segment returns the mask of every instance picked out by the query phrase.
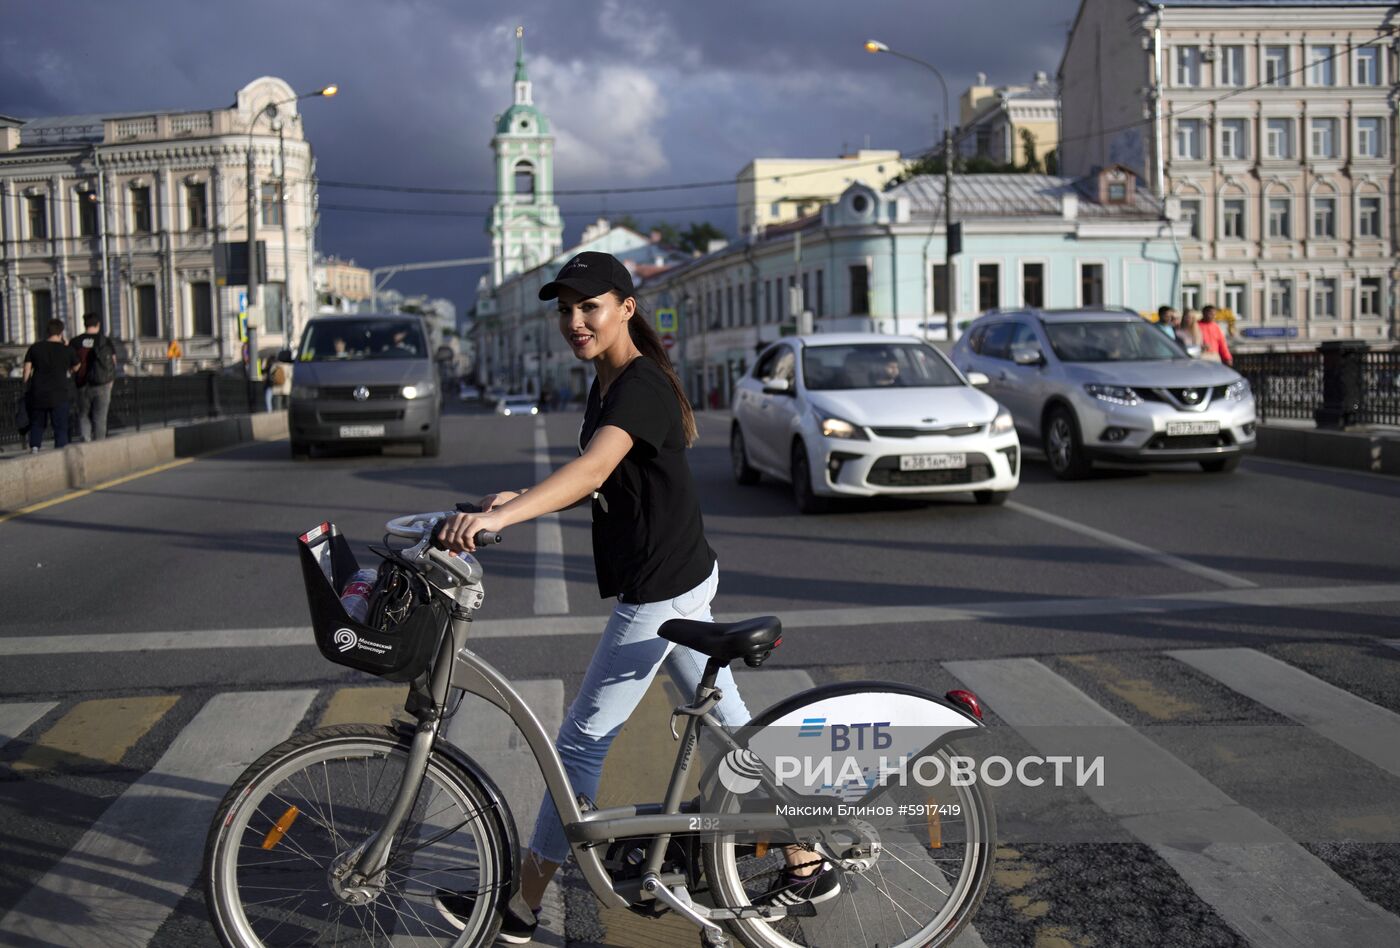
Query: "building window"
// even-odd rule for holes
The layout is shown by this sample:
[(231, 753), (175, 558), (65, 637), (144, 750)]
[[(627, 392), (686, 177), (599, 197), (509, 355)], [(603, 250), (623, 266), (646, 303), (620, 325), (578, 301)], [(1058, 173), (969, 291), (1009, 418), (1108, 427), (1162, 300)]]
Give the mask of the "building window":
[(819, 268), (815, 272), (814, 278), (816, 295), (816, 303), (814, 311), (817, 317), (823, 317), (825, 313), (824, 270)]
[(1203, 123), (1202, 119), (1179, 119), (1176, 123), (1176, 158), (1187, 160), (1201, 160), (1204, 156), (1202, 136)]
[(1385, 119), (1377, 117), (1362, 117), (1356, 119), (1357, 134), (1356, 157), (1361, 158), (1380, 158), (1385, 154), (1384, 143), (1384, 137)]
[(267, 283), (260, 286), (264, 316), (263, 320), (265, 331), (269, 333), (282, 333), (284, 329), (283, 309), (284, 287), (283, 283)]
[(1360, 278), (1357, 299), (1358, 316), (1379, 318), (1381, 314), (1381, 278), (1374, 277)]
[(1183, 87), (1194, 87), (1200, 85), (1200, 65), (1201, 59), (1200, 48), (1196, 46), (1176, 46), (1175, 51), (1175, 85)]
[(1377, 197), (1360, 197), (1358, 204), (1357, 225), (1356, 232), (1359, 237), (1377, 238), (1381, 237), (1381, 199)]
[(1200, 284), (1194, 283), (1188, 283), (1182, 285), (1182, 308), (1183, 310), (1200, 308), (1202, 296), (1202, 288)]
[(1292, 289), (1292, 281), (1285, 279), (1270, 279), (1268, 286), (1268, 314), (1270, 319), (1285, 320), (1291, 320), (1293, 316)]
[(153, 224), (151, 190), (149, 186), (131, 187), (132, 229), (133, 234), (149, 234), (153, 232)]
[(95, 315), (103, 319), (105, 312), (105, 308), (103, 304), (102, 289), (99, 285), (82, 288), (82, 316)]
[(214, 326), (211, 287), (208, 282), (193, 282), (190, 284), (191, 320), (193, 336), (212, 336), (214, 332)]
[(948, 268), (946, 264), (933, 264), (931, 270), (932, 291), (933, 303), (933, 313), (949, 314), (949, 291)]
[(48, 228), (47, 199), (44, 195), (27, 196), (26, 202), (29, 238), (36, 240), (47, 239), (49, 234)]
[(282, 222), (282, 213), (281, 190), (280, 182), (268, 182), (261, 185), (260, 189), (261, 207), (261, 225), (266, 226), (279, 226)]
[(1312, 238), (1336, 238), (1336, 198), (1321, 197), (1313, 199)]
[(1332, 45), (1310, 46), (1308, 52), (1308, 84), (1312, 86), (1335, 86), (1335, 74), (1334, 65), (1335, 49)]
[(1313, 118), (1310, 123), (1311, 157), (1315, 159), (1328, 159), (1338, 157), (1338, 120), (1334, 118)]
[(801, 278), (803, 305), (804, 310), (808, 310), (812, 309), (812, 305), (813, 297), (810, 291), (810, 276), (809, 272), (803, 271)]
[(732, 285), (725, 287), (725, 306), (724, 323), (726, 327), (733, 327), (735, 324), (735, 310), (734, 287)]
[(1361, 86), (1378, 86), (1380, 82), (1380, 72), (1379, 68), (1381, 60), (1378, 47), (1360, 47), (1355, 50), (1355, 84)]
[(145, 284), (135, 287), (137, 325), (138, 335), (144, 338), (159, 338), (161, 334), (156, 297), (156, 287), (152, 284)]
[(1246, 201), (1241, 198), (1233, 198), (1223, 201), (1221, 229), (1223, 238), (1234, 239), (1246, 239)]
[(82, 237), (93, 237), (98, 235), (98, 207), (96, 193), (89, 191), (74, 191), (74, 199), (77, 205), (78, 221), (78, 234)]
[(47, 338), (47, 323), (53, 318), (52, 295), (51, 290), (44, 289), (31, 291), (31, 302), (35, 331), (35, 339), (42, 340)]
[(1268, 237), (1286, 239), (1291, 237), (1290, 206), (1290, 198), (1272, 198), (1268, 200), (1267, 209), (1268, 218), (1267, 233)]
[(1225, 308), (1231, 312), (1238, 321), (1246, 321), (1248, 317), (1248, 289), (1245, 283), (1225, 283), (1223, 293), (1223, 300)]
[(1219, 157), (1223, 160), (1247, 160), (1249, 156), (1249, 119), (1233, 118), (1220, 120), (1220, 153)]
[(849, 266), (850, 288), (850, 315), (868, 315), (870, 311), (869, 300), (869, 268), (863, 264)]
[(518, 203), (534, 203), (536, 184), (534, 170), (528, 162), (520, 162), (514, 168), (514, 193)]
[(189, 231), (200, 231), (207, 230), (209, 226), (207, 194), (207, 188), (205, 183), (186, 184), (186, 199), (188, 227)]
[(1220, 74), (1219, 85), (1228, 86), (1244, 86), (1245, 62), (1245, 51), (1242, 45), (1221, 46), (1219, 64)]
[(1292, 139), (1293, 123), (1291, 119), (1281, 118), (1266, 119), (1265, 136), (1265, 157), (1271, 159), (1290, 159), (1294, 157)]
[(981, 312), (996, 309), (1000, 307), (999, 291), (1000, 287), (999, 278), (999, 264), (980, 264), (977, 269), (978, 289), (978, 307)]
[(1289, 66), (1289, 49), (1285, 46), (1267, 46), (1264, 51), (1263, 78), (1263, 84), (1282, 87), (1290, 85)]
[(1337, 317), (1337, 280), (1332, 278), (1315, 278), (1312, 284), (1312, 317), (1332, 319)]
[(1097, 263), (1082, 263), (1080, 267), (1081, 306), (1088, 307), (1101, 307), (1105, 305), (1104, 280), (1104, 265)]
[(1199, 199), (1180, 200), (1181, 214), (1181, 220), (1187, 227), (1187, 232), (1190, 237), (1197, 239), (1201, 237), (1200, 219), (1201, 215), (1201, 203)]
[(1044, 308), (1045, 304), (1044, 281), (1044, 263), (1022, 263), (1022, 297), (1023, 305), (1034, 308)]

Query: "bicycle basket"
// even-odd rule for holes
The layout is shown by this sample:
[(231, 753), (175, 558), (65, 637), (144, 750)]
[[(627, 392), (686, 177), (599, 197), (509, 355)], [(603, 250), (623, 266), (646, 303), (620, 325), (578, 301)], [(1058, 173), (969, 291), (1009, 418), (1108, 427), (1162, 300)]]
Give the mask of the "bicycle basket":
[[(314, 637), (321, 654), (330, 661), (397, 682), (410, 681), (422, 674), (431, 660), (450, 622), (449, 607), (434, 596), (412, 570), (389, 555), (382, 566), (372, 596), (386, 583), (386, 567), (399, 572), (399, 580), (408, 582), (411, 587), (406, 609), (397, 610), (392, 617), (385, 616), (385, 609), (370, 609), (370, 615), (382, 617), (379, 624), (362, 624), (352, 619), (340, 604), (339, 593), (360, 567), (348, 543), (332, 523), (326, 522), (297, 538)], [(414, 575), (405, 578), (403, 571)]]

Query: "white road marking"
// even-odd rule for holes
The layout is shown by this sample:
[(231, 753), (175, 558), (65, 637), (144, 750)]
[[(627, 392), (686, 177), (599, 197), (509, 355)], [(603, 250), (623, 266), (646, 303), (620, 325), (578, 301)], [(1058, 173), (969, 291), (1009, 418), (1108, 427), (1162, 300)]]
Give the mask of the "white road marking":
[(37, 703), (16, 703), (0, 704), (0, 747), (4, 746), (42, 717), (57, 706), (57, 702), (41, 702)]
[[(1145, 597), (1027, 600), (957, 603), (939, 606), (871, 606), (780, 611), (784, 629), (828, 629), (844, 635), (850, 627), (985, 621), (994, 622), (1056, 617), (1157, 615), (1231, 608), (1282, 608), (1350, 605), (1400, 602), (1400, 583), (1346, 586), (1254, 588), (1173, 593)], [(0, 638), (0, 657), (64, 654), (137, 652), (185, 649), (311, 647), (315, 644), (309, 626), (284, 627), (18, 636)], [(473, 625), (473, 640), (538, 636), (598, 635), (607, 623), (607, 614), (597, 615), (498, 619), (482, 618)], [(736, 621), (752, 614), (720, 613), (716, 621)]]
[(1242, 695), (1296, 721), (1395, 776), (1400, 776), (1400, 715), (1337, 687), (1273, 657), (1252, 649), (1231, 648), (1225, 649), (1170, 651), (1169, 655), (1201, 671)]
[(1178, 557), (1102, 530), (1039, 510), (1014, 501), (1009, 501), (1004, 506), (1018, 512), (1096, 540), (1134, 553), (1159, 563), (1233, 589), (1256, 588), (1257, 584), (1237, 576)]
[[(1032, 658), (944, 663), (948, 668), (1004, 720), (1016, 728), (1042, 755), (1080, 755), (1114, 762), (1102, 788), (1090, 783), (1082, 791), (1136, 837), (1154, 849), (1204, 901), (1252, 944), (1304, 948), (1326, 944), (1400, 944), (1400, 919), (1370, 902), (1320, 860), (1254, 812), (1242, 806), (1174, 756), (1124, 723), (1066, 680)], [(1219, 841), (1223, 837), (1259, 841), (1248, 844)]]
[[(562, 529), (558, 513), (550, 513), (536, 519), (536, 554), (534, 600), (534, 612), (538, 615), (567, 615), (569, 611), (567, 585), (564, 574)], [(535, 479), (537, 484), (549, 476), (553, 469), (550, 459), (547, 433), (543, 417), (537, 417), (535, 431)]]
[(0, 943), (11, 945), (100, 945), (136, 948), (146, 946), (198, 877), (204, 834), (223, 795), (247, 764), (293, 732), (315, 697), (315, 690), (222, 693), (213, 697), (175, 739), (159, 761), (116, 800), (58, 864), (30, 889), (0, 922)]

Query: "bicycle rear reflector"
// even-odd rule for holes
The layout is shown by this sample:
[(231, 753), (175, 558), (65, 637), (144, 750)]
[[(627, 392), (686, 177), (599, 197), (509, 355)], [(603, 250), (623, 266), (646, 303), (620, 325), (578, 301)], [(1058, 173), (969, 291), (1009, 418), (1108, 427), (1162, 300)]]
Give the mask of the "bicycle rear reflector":
[(290, 806), (283, 814), (265, 836), (261, 846), (262, 850), (271, 850), (278, 844), (289, 830), (299, 815), (299, 809), (295, 806)]
[(940, 849), (942, 844), (941, 829), (941, 818), (937, 802), (934, 797), (929, 797), (927, 803), (926, 820), (930, 849)]

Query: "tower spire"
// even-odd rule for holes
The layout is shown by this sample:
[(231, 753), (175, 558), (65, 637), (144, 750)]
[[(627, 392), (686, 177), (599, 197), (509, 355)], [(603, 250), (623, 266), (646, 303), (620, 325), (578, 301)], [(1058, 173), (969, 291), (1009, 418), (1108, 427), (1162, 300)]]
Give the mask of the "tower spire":
[(515, 33), (517, 41), (517, 53), (515, 79), (516, 82), (528, 82), (525, 68), (524, 55), (524, 44), (523, 42), (524, 30), (523, 26), (517, 26)]

